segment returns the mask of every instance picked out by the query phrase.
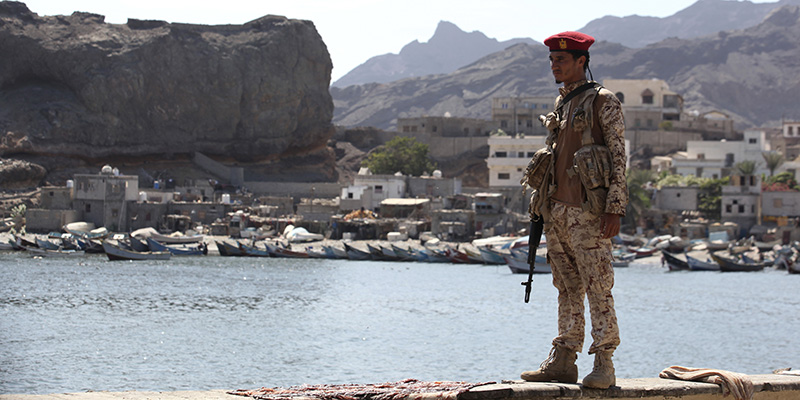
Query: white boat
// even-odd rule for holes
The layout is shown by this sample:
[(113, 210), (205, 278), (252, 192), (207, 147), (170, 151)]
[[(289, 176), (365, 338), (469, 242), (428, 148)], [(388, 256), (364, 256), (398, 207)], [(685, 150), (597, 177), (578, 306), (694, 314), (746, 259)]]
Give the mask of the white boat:
[(318, 241), (323, 240), (324, 236), (320, 234), (311, 233), (307, 231), (307, 229), (300, 227), (295, 227), (292, 225), (288, 225), (284, 231), (284, 235), (290, 243), (298, 243)]
[(98, 239), (105, 238), (109, 233), (105, 227), (97, 228), (94, 223), (88, 222), (75, 222), (64, 225), (63, 230), (77, 237), (85, 239)]

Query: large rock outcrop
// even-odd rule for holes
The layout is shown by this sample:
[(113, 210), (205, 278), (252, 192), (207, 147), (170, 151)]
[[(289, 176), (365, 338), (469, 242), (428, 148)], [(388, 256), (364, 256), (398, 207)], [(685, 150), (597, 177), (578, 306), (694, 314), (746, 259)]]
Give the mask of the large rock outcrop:
[(38, 16), (20, 2), (0, 2), (0, 114), (0, 156), (17, 157), (51, 155), (84, 159), (155, 158), (200, 152), (218, 160), (236, 164), (271, 165), (291, 169), (291, 157), (312, 158), (322, 165), (333, 165), (333, 155), (325, 146), (333, 132), (332, 119), (333, 105), (328, 89), (332, 65), (328, 51), (312, 22), (269, 15), (242, 25), (209, 26), (133, 20), (125, 24), (107, 24), (101, 15), (77, 12), (69, 16)]

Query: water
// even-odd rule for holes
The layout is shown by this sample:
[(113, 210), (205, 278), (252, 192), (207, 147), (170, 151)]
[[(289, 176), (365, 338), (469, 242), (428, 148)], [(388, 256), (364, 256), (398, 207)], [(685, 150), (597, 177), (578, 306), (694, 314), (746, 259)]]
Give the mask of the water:
[[(324, 383), (376, 383), (403, 379), (489, 381), (518, 378), (520, 371), (535, 368), (546, 357), (556, 330), (556, 294), (549, 275), (535, 276), (531, 304), (523, 303), (522, 275), (512, 275), (506, 266), (493, 266), (330, 260), (206, 257), (175, 258), (165, 262), (110, 262), (100, 255), (70, 260), (32, 259), (21, 253), (0, 253), (0, 393), (38, 394), (85, 391), (242, 389)], [(800, 278), (781, 271), (750, 273), (689, 272), (670, 273), (656, 264), (637, 264), (616, 270), (615, 297), (623, 341), (615, 356), (618, 378), (656, 377), (659, 371), (671, 365), (724, 369), (750, 374), (765, 374), (777, 368), (800, 367), (800, 306)], [(592, 358), (583, 351), (578, 360), (581, 377), (591, 370)]]

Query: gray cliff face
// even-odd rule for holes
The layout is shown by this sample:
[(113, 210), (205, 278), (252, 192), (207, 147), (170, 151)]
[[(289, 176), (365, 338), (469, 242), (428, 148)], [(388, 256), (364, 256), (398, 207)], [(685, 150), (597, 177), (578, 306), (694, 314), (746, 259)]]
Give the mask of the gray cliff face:
[(50, 154), (85, 159), (124, 156), (158, 157), (165, 154), (190, 154), (196, 151), (231, 162), (275, 162), (298, 154), (323, 153), (327, 140), (334, 134), (331, 122), (333, 105), (328, 89), (332, 67), (328, 50), (311, 22), (269, 15), (243, 25), (205, 26), (131, 20), (126, 25), (106, 24), (103, 16), (77, 12), (69, 16), (39, 17), (20, 2), (1, 2), (0, 7), (0, 111), (0, 156), (41, 155)]

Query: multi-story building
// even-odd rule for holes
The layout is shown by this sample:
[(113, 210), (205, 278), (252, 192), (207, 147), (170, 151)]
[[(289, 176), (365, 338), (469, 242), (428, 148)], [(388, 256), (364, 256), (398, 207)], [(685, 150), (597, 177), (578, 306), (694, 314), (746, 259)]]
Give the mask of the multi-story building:
[(79, 174), (74, 176), (74, 208), (81, 213), (84, 221), (93, 223), (97, 226), (104, 226), (110, 231), (124, 231), (129, 227), (128, 210), (128, 203), (137, 201), (139, 192), (138, 181), (138, 176), (132, 175), (121, 175), (109, 166), (102, 167), (101, 174)]
[(665, 81), (658, 79), (641, 80), (621, 79), (607, 79), (603, 81), (604, 87), (613, 92), (621, 102), (626, 122), (627, 129), (658, 129), (663, 121), (679, 121), (683, 108), (683, 98), (678, 94), (670, 90), (668, 85)]
[(518, 133), (528, 135), (547, 135), (547, 131), (538, 119), (539, 115), (543, 115), (553, 111), (554, 96), (528, 96), (526, 97), (501, 97), (492, 99), (492, 120), (498, 125), (500, 129), (510, 134), (514, 135)]
[(489, 138), (489, 158), (486, 160), (489, 171), (489, 187), (505, 187), (518, 186), (529, 161), (535, 152), (545, 146), (545, 136), (521, 136), (496, 135)]
[(751, 227), (757, 223), (761, 212), (759, 204), (761, 196), (761, 183), (760, 174), (743, 176), (739, 175), (731, 175), (730, 184), (722, 188), (721, 220), (728, 221), (737, 223), (744, 231), (748, 231)]
[(770, 174), (766, 167), (762, 153), (770, 151), (770, 146), (766, 139), (765, 131), (759, 130), (746, 130), (744, 134), (744, 141), (687, 141), (687, 152), (680, 152), (673, 156), (672, 165), (675, 173), (682, 175), (693, 175), (698, 177), (719, 178), (730, 175), (732, 170), (736, 164), (745, 161), (752, 161), (756, 163), (756, 174)]

